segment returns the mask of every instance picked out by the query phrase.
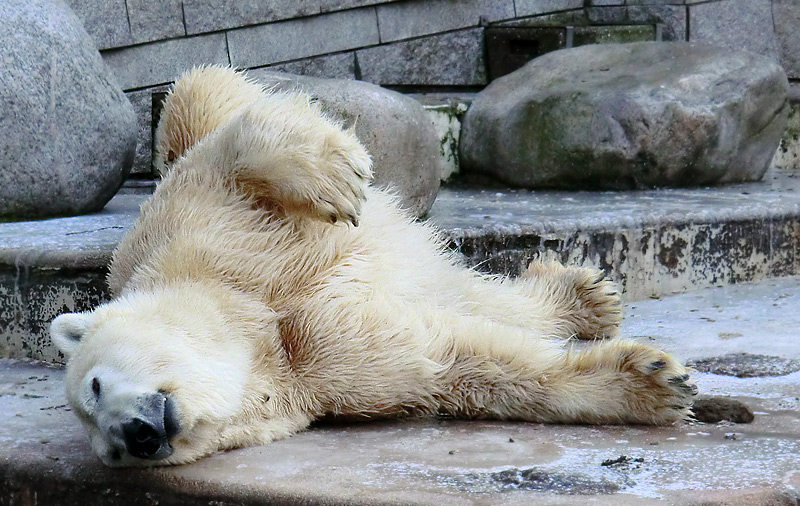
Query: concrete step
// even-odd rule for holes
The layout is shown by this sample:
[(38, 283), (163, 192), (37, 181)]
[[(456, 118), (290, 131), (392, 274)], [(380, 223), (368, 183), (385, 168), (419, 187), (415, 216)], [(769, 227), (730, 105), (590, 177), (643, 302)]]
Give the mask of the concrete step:
[(221, 505), (245, 504), (328, 505), (529, 505), (800, 505), (800, 316), (800, 277), (750, 283), (628, 303), (622, 335), (668, 349), (706, 372), (694, 373), (701, 393), (744, 402), (756, 415), (749, 424), (684, 422), (671, 427), (557, 426), (524, 423), (422, 420), (319, 426), (281, 442), (216, 454), (193, 465), (151, 470), (108, 470), (92, 454), (83, 430), (65, 403), (63, 370), (46, 364), (20, 360), (0, 360), (0, 505), (102, 504)]
[[(463, 254), (467, 263), (487, 272), (515, 275), (534, 258), (543, 256), (574, 265), (594, 266), (604, 270), (623, 287), (627, 301), (736, 283), (800, 274), (800, 177), (797, 172), (773, 169), (762, 182), (711, 188), (658, 190), (634, 192), (562, 192), (497, 189), (443, 188), (428, 218), (443, 229), (452, 246)], [(125, 194), (116, 196), (103, 211), (94, 215), (28, 222), (0, 223), (0, 356), (26, 357), (57, 362), (64, 360), (50, 343), (46, 330), (53, 317), (64, 311), (78, 311), (94, 307), (108, 297), (104, 281), (111, 252), (135, 219), (145, 195)]]

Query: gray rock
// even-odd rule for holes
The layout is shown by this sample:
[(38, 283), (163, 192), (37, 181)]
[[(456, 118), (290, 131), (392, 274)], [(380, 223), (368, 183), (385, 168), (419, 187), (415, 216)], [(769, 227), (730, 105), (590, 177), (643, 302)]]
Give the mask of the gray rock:
[(69, 8), (59, 0), (5, 0), (0, 5), (0, 46), (4, 47), (0, 76), (0, 218), (19, 218), (88, 213), (101, 209), (119, 188), (131, 166), (135, 145), (136, 119), (131, 105), (102, 61), (93, 41)]
[(493, 83), (476, 96), (462, 123), (460, 160), (462, 171), (489, 174), (509, 184), (532, 187), (625, 189), (659, 186), (686, 186), (760, 179), (768, 168), (783, 133), (789, 108), (787, 78), (777, 63), (758, 55), (681, 42), (645, 43), (588, 46), (549, 53)]
[(274, 85), (278, 89), (298, 89), (318, 99), (327, 111), (343, 121), (345, 126), (354, 126), (356, 134), (372, 156), (375, 176), (374, 183), (378, 186), (390, 186), (397, 190), (402, 199), (403, 205), (416, 216), (425, 215), (432, 204), (440, 185), (441, 160), (438, 139), (432, 120), (417, 101), (401, 94), (359, 81), (313, 78), (265, 70), (253, 70), (248, 74), (265, 85)]
[(775, 26), (775, 30), (780, 51), (780, 60), (789, 77), (793, 79), (800, 79), (800, 30), (797, 29), (800, 24), (800, 4), (795, 0), (773, 0), (773, 15)]
[(732, 353), (721, 356), (688, 361), (686, 365), (700, 372), (744, 378), (756, 377), (783, 376), (800, 371), (800, 361), (776, 356), (747, 353)]

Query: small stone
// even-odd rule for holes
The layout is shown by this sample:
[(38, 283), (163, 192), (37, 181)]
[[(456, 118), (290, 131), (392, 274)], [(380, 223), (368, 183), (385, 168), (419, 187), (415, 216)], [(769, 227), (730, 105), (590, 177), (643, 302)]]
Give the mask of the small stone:
[(738, 440), (741, 438), (741, 434), (734, 432), (730, 432), (725, 434), (724, 439), (729, 440)]
[(448, 454), (453, 455), (459, 452), (458, 450), (450, 450), (448, 453)]
[(706, 423), (717, 423), (721, 421), (726, 420), (737, 423), (751, 423), (755, 416), (752, 410), (743, 403), (737, 400), (725, 397), (702, 397), (695, 400), (692, 409), (695, 418), (699, 421)]
[(513, 443), (516, 441), (512, 438), (509, 438), (508, 442)]

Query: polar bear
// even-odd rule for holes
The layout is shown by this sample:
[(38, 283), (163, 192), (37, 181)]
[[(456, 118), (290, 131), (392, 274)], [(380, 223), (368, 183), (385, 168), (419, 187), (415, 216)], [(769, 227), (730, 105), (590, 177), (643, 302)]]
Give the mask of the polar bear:
[(663, 351), (627, 340), (609, 339), (577, 352), (564, 346), (566, 339), (614, 337), (620, 320), (620, 299), (599, 271), (534, 262), (519, 279), (499, 279), (462, 267), (432, 226), (411, 220), (391, 193), (370, 186), (370, 157), (351, 132), (343, 130), (302, 93), (272, 93), (229, 68), (203, 67), (186, 73), (169, 93), (157, 134), (157, 158), (166, 175), (114, 254), (108, 279), (114, 298), (90, 312), (61, 314), (51, 325), (51, 337), (68, 358), (66, 378), (68, 401), (87, 429), (94, 453), (108, 466), (147, 466), (189, 463), (218, 450), (266, 443), (305, 429), (313, 420), (327, 416), (368, 418), (443, 414), (461, 417), (556, 423), (615, 424), (669, 424), (687, 416), (696, 387), (680, 363)]

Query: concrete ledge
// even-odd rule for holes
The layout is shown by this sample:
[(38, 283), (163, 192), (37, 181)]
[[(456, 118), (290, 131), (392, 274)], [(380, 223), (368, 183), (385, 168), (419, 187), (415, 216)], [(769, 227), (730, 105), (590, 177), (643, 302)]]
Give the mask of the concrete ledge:
[[(736, 283), (789, 276), (800, 272), (800, 178), (790, 171), (773, 170), (763, 182), (710, 188), (629, 192), (540, 192), (500, 189), (444, 188), (430, 212), (430, 220), (440, 226), (453, 247), (463, 254), (467, 263), (490, 273), (517, 275), (532, 259), (542, 256), (573, 265), (601, 267), (624, 288), (627, 301)], [(43, 221), (0, 224), (0, 356), (28, 357), (59, 362), (64, 358), (50, 345), (46, 330), (51, 320), (62, 311), (85, 311), (109, 297), (104, 282), (110, 253), (135, 220), (143, 195), (118, 195), (100, 214)]]
[[(475, 422), (429, 419), (343, 425), (321, 425), (291, 438), (262, 446), (220, 453), (189, 466), (147, 470), (108, 470), (92, 455), (83, 429), (64, 401), (63, 370), (45, 364), (14, 360), (0, 361), (0, 505), (100, 504), (221, 505), (285, 504), (290, 505), (443, 505), (587, 505), (795, 505), (800, 503), (800, 400), (800, 371), (780, 376), (745, 378), (708, 373), (695, 373), (701, 394), (730, 397), (745, 403), (756, 413), (752, 424), (686, 422), (670, 427), (559, 426), (503, 422)], [(800, 359), (800, 314), (790, 309), (800, 305), (800, 277), (733, 286), (628, 304), (622, 335), (657, 345), (692, 360), (737, 353), (770, 355), (774, 359)]]
[(800, 260), (796, 253), (800, 244), (800, 181), (795, 172), (772, 169), (762, 182), (693, 189), (673, 189), (626, 192), (554, 192), (550, 191), (446, 189), (441, 192), (430, 213), (430, 219), (446, 231), (453, 247), (464, 255), (468, 263), (488, 272), (516, 275), (533, 259), (542, 256), (572, 265), (593, 266), (602, 269), (625, 288), (627, 301), (729, 284), (790, 275), (800, 272)]

